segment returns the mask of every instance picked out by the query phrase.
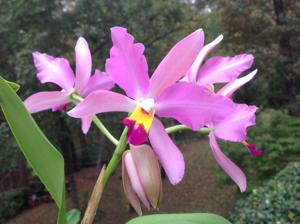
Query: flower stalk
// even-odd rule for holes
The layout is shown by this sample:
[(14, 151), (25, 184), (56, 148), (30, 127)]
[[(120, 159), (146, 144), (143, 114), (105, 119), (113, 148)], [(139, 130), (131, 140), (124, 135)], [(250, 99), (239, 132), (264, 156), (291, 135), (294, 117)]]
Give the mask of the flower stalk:
[[(168, 134), (170, 134), (176, 132), (190, 130), (188, 131), (193, 131), (192, 129), (184, 125), (174, 125), (176, 126), (172, 126), (165, 129)], [(200, 134), (209, 134), (209, 133), (211, 130), (211, 128), (202, 128), (196, 131), (196, 132)]]
[(86, 210), (83, 218), (81, 222), (81, 224), (92, 224), (98, 207), (99, 207), (100, 199), (101, 201), (103, 191), (110, 177), (113, 173), (117, 167), (124, 151), (125, 151), (127, 145), (126, 138), (126, 134), (128, 130), (129, 129), (125, 128), (119, 140), (113, 155), (106, 168), (104, 166), (102, 169), (99, 176), (97, 181), (93, 189), (92, 194), (88, 203), (88, 206)]
[(92, 120), (94, 123), (103, 134), (116, 146), (117, 146), (119, 142), (108, 130), (101, 121), (96, 115), (93, 115), (92, 118)]
[(117, 167), (118, 164), (121, 158), (123, 153), (125, 150), (127, 145), (126, 136), (128, 130), (129, 129), (125, 128), (124, 129), (119, 140), (113, 155), (110, 161), (107, 166), (106, 171), (105, 171), (103, 180), (104, 186), (105, 186), (110, 177)]
[[(92, 120), (94, 123), (98, 128), (113, 144), (117, 146), (118, 145), (118, 141), (109, 131), (101, 121), (96, 115), (93, 115), (92, 118)], [(77, 104), (83, 101), (84, 99), (76, 93), (75, 92), (71, 94), (70, 97), (73, 101), (76, 105)]]

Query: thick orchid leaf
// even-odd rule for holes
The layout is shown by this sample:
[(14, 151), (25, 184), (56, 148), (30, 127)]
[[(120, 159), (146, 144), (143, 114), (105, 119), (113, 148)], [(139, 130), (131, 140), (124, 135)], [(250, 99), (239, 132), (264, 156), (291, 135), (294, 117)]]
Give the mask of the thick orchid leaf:
[(35, 173), (46, 187), (59, 209), (58, 224), (66, 224), (65, 199), (65, 194), (64, 159), (60, 153), (48, 140), (37, 125), (23, 104), (23, 103), (12, 88), (7, 83), (0, 75), (0, 104), (5, 117), (18, 144), (25, 157)]
[(9, 81), (4, 79), (5, 82), (16, 92), (20, 89), (20, 85), (14, 82)]
[(79, 210), (75, 209), (72, 209), (68, 211), (67, 214), (67, 224), (78, 224), (80, 221), (81, 212)]
[(138, 217), (133, 219), (126, 223), (129, 224), (231, 224), (230, 222), (220, 216), (214, 214), (206, 213), (184, 213), (182, 214), (166, 214), (150, 215)]

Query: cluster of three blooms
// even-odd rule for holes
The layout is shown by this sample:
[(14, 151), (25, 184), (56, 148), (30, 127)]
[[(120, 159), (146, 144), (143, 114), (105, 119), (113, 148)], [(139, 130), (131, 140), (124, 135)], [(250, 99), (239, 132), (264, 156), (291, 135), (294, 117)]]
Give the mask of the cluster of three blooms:
[[(201, 29), (194, 32), (182, 39), (171, 49), (158, 66), (151, 77), (148, 76), (148, 66), (144, 54), (144, 45), (134, 42), (134, 38), (123, 27), (113, 27), (111, 31), (113, 45), (110, 51), (110, 57), (106, 60), (105, 73), (98, 70), (91, 77), (92, 67), (91, 54), (87, 43), (82, 37), (78, 40), (75, 49), (76, 73), (75, 77), (67, 59), (61, 58), (55, 58), (43, 53), (33, 52), (34, 62), (38, 72), (37, 76), (42, 83), (51, 82), (60, 86), (63, 90), (59, 91), (40, 92), (31, 96), (23, 102), (31, 113), (48, 109), (59, 110), (72, 101), (71, 96), (74, 92), (85, 99), (67, 114), (73, 117), (82, 118), (82, 131), (86, 134), (91, 124), (91, 116), (99, 113), (112, 112), (128, 112), (129, 116), (122, 121), (128, 127), (127, 140), (132, 149), (123, 154), (123, 185), (127, 197), (137, 212), (141, 214), (139, 199), (148, 207), (156, 207), (161, 195), (161, 184), (158, 159), (170, 181), (174, 185), (181, 181), (184, 175), (185, 165), (183, 155), (167, 134), (163, 125), (156, 116), (166, 118), (174, 118), (180, 123), (194, 130), (206, 127), (210, 128), (209, 139), (213, 154), (218, 163), (239, 187), (242, 192), (246, 190), (246, 178), (244, 174), (220, 149), (217, 143), (217, 138), (225, 140), (244, 143), (254, 157), (262, 152), (246, 142), (246, 128), (255, 124), (255, 113), (258, 107), (234, 103), (231, 98), (234, 92), (254, 77), (257, 71), (255, 70), (245, 77), (238, 78), (241, 73), (251, 67), (253, 62), (253, 56), (249, 54), (243, 54), (232, 57), (214, 57), (205, 61), (206, 55), (223, 39), (222, 35), (210, 43), (204, 46), (204, 35)], [(116, 84), (124, 90), (127, 96), (109, 90)], [(226, 83), (219, 91), (214, 92), (214, 84)], [(151, 147), (143, 143), (149, 143)]]

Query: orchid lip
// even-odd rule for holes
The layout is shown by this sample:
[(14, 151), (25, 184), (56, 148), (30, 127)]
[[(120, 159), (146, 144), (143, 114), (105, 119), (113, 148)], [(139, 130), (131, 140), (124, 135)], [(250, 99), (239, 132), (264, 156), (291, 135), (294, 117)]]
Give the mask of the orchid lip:
[(148, 134), (145, 129), (143, 125), (137, 125), (135, 121), (130, 119), (130, 118), (127, 117), (123, 119), (122, 123), (126, 126), (128, 127), (127, 138), (128, 143), (132, 145), (139, 145), (144, 143), (148, 141)]
[(129, 117), (126, 117), (122, 122), (124, 125), (128, 127), (127, 137), (127, 141), (131, 144), (133, 145), (137, 145), (142, 144), (148, 141), (148, 134), (152, 124), (154, 117), (154, 100), (150, 98), (149, 99), (143, 100), (139, 103)]
[(263, 154), (263, 151), (256, 148), (255, 144), (248, 144), (248, 145), (247, 147), (250, 153), (253, 157), (255, 157), (259, 156)]
[(255, 144), (250, 144), (245, 141), (241, 143), (246, 146), (250, 154), (254, 157), (261, 156), (263, 154), (263, 150), (257, 149)]

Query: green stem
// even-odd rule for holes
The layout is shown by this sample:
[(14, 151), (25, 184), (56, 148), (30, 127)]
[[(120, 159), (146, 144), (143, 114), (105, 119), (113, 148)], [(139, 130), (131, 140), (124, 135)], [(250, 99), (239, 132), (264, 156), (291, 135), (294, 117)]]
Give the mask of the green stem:
[[(184, 125), (174, 125), (176, 126), (169, 127), (165, 129), (168, 134), (180, 131), (187, 131), (185, 130), (193, 131), (193, 130), (188, 127)], [(209, 134), (209, 132), (213, 129), (207, 128), (202, 128), (196, 131), (194, 132), (196, 132), (200, 134)]]
[(113, 144), (117, 146), (119, 142), (108, 130), (101, 121), (96, 115), (93, 115), (92, 118), (92, 120), (94, 123), (99, 129)]
[(128, 130), (127, 127), (123, 130), (123, 132), (120, 138), (116, 147), (113, 155), (108, 164), (106, 168), (104, 167), (106, 166), (103, 167), (96, 183), (93, 189), (91, 196), (89, 200), (88, 205), (83, 218), (81, 222), (81, 224), (92, 224), (98, 207), (105, 187), (109, 179), (113, 173), (116, 169), (122, 157), (122, 155), (126, 148), (127, 144), (126, 139), (126, 135)]
[(122, 155), (126, 148), (127, 144), (126, 135), (128, 130), (127, 126), (123, 131), (121, 136), (119, 140), (113, 155), (109, 163), (108, 164), (104, 174), (103, 182), (105, 186), (110, 177), (117, 167), (118, 164), (122, 156)]
[[(103, 134), (115, 145), (118, 145), (118, 141), (109, 131), (101, 121), (96, 115), (93, 115), (92, 118), (92, 120), (94, 123)], [(82, 102), (84, 99), (82, 97), (75, 93), (72, 93), (70, 96), (70, 97), (73, 101), (73, 102), (77, 104), (78, 103)]]
[(70, 97), (74, 102), (75, 103), (79, 103), (83, 101), (84, 99), (76, 93), (74, 91), (70, 96)]

